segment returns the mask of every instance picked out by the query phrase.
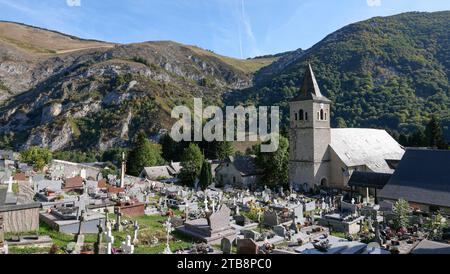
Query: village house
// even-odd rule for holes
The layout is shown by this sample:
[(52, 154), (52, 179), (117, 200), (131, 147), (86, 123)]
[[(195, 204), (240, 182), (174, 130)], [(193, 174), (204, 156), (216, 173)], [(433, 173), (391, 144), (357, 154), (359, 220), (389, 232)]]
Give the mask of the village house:
[(322, 95), (312, 69), (309, 64), (299, 94), (290, 101), (290, 163), (289, 172), (290, 184), (296, 189), (308, 190), (312, 188), (325, 187), (344, 189), (349, 189), (348, 183), (353, 171), (393, 173), (394, 169), (392, 164), (400, 160), (404, 154), (404, 150), (385, 130), (357, 128), (344, 128), (334, 129), (330, 128), (331, 101)]
[(175, 179), (179, 173), (182, 167), (180, 162), (171, 162), (170, 164), (162, 166), (145, 167), (142, 171), (139, 176), (140, 178), (144, 178), (150, 180), (166, 180)]
[(238, 156), (234, 157), (230, 156), (218, 166), (215, 170), (215, 174), (216, 185), (220, 185), (222, 186), (229, 185), (239, 187), (247, 187), (256, 185), (259, 181), (263, 172), (257, 168), (255, 161), (255, 156)]

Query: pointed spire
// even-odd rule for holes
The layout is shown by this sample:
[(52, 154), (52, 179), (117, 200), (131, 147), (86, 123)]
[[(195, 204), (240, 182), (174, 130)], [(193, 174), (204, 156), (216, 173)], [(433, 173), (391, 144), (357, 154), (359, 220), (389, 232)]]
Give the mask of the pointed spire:
[(321, 92), (310, 63), (308, 63), (302, 84), (300, 88), (300, 93), (291, 101), (298, 101), (313, 100), (317, 101), (330, 102), (330, 100), (324, 96), (323, 96)]

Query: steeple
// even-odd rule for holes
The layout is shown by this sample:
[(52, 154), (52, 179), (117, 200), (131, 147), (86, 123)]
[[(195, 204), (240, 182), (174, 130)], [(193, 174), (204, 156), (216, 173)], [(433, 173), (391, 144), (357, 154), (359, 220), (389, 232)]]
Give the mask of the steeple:
[(297, 96), (292, 99), (292, 101), (304, 101), (311, 100), (319, 102), (329, 103), (331, 102), (329, 99), (322, 95), (310, 63), (308, 63), (302, 84), (300, 88), (300, 92)]

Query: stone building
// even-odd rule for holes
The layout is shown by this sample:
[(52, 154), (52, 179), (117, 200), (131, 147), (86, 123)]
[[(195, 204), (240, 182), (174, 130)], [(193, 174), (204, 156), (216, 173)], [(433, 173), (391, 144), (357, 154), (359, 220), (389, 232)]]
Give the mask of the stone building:
[(237, 187), (246, 187), (255, 186), (259, 181), (263, 172), (257, 168), (254, 156), (242, 156), (232, 157), (230, 156), (218, 166), (215, 170), (215, 175), (216, 185), (220, 185), (222, 186), (229, 185)]
[(330, 125), (331, 101), (322, 94), (312, 69), (309, 64), (298, 95), (293, 98), (290, 103), (290, 166), (289, 171), (290, 183), (294, 188), (308, 190), (317, 186), (348, 189), (347, 183), (353, 171), (358, 171), (392, 173), (394, 167), (390, 163), (397, 162), (402, 158), (404, 150), (386, 131), (374, 129), (350, 128), (332, 129)]

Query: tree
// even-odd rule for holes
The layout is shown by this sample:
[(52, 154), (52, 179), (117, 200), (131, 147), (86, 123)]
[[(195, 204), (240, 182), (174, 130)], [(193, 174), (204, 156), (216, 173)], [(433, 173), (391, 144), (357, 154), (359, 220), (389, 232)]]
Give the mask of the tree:
[(437, 119), (436, 116), (432, 116), (431, 120), (429, 122), (426, 127), (425, 132), (426, 139), (428, 147), (434, 147), (440, 149), (448, 149), (448, 144), (446, 144), (445, 139), (443, 132), (442, 127), (440, 123)]
[(180, 151), (182, 151), (187, 147), (188, 143), (186, 142), (175, 142), (169, 134), (164, 134), (160, 139), (159, 143), (161, 144), (162, 148), (162, 154), (165, 160), (170, 161), (176, 161), (176, 162), (180, 161), (181, 157)]
[(425, 224), (425, 228), (427, 229), (428, 233), (428, 239), (435, 241), (441, 241), (442, 239), (443, 233), (443, 229), (447, 226), (447, 222), (445, 218), (439, 213), (438, 213), (429, 218), (428, 220)]
[(221, 160), (223, 160), (230, 156), (234, 155), (234, 150), (233, 143), (231, 142), (224, 141), (222, 142), (218, 142), (217, 145), (217, 158)]
[(144, 167), (160, 165), (164, 164), (164, 160), (161, 156), (161, 147), (157, 144), (153, 143), (149, 140), (147, 138), (144, 132), (140, 131), (137, 135), (134, 142), (133, 146), (128, 156), (127, 167), (127, 173), (134, 176), (138, 176)]
[(336, 119), (337, 127), (340, 128), (346, 128), (348, 127), (346, 122), (345, 121), (342, 117), (337, 117)]
[(192, 142), (184, 151), (181, 158), (181, 164), (182, 168), (180, 172), (179, 178), (183, 184), (192, 186), (196, 179), (200, 174), (201, 169), (204, 158), (202, 153), (198, 145)]
[(410, 210), (408, 202), (406, 200), (400, 199), (394, 205), (393, 211), (394, 215), (393, 224), (393, 228), (397, 230), (401, 228), (405, 228), (408, 226), (409, 222), (409, 212)]
[(289, 158), (289, 143), (287, 138), (280, 136), (279, 143), (279, 149), (275, 152), (267, 153), (261, 152), (260, 148), (256, 149), (257, 155), (256, 162), (257, 166), (263, 170), (264, 170), (263, 181), (266, 184), (273, 187), (279, 185), (288, 186)]
[(40, 171), (48, 164), (49, 164), (52, 159), (52, 152), (48, 149), (35, 146), (33, 146), (25, 150), (20, 153), (20, 160), (23, 162), (33, 166), (35, 170)]
[(201, 168), (199, 180), (200, 186), (202, 190), (206, 190), (206, 189), (212, 182), (212, 178), (211, 165), (209, 162), (205, 161), (204, 160)]

